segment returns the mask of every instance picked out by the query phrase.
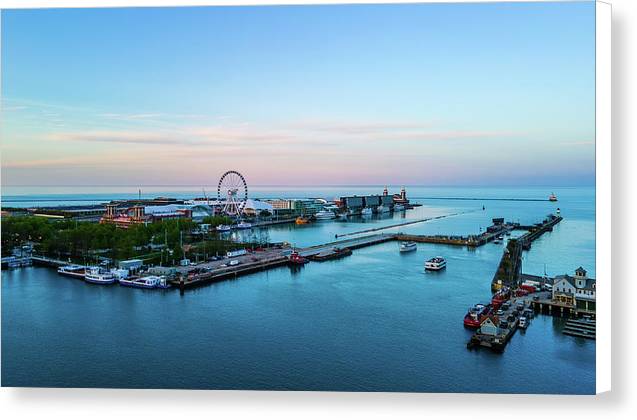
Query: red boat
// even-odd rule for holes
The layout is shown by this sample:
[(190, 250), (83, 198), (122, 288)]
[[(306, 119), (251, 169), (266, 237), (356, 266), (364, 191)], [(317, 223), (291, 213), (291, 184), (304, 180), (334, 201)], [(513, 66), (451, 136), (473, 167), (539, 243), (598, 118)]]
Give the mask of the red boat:
[(467, 313), (464, 318), (464, 326), (468, 328), (479, 328), (481, 323), (485, 317), (491, 314), (492, 310), (492, 306), (489, 304), (486, 305), (482, 304), (477, 304), (469, 309)]
[(505, 287), (496, 293), (493, 297), (491, 302), (494, 309), (498, 309), (502, 303), (503, 303), (510, 299), (511, 295), (511, 293), (510, 289)]
[(297, 253), (299, 252), (294, 251), (290, 254), (289, 259), (290, 264), (302, 265), (308, 262), (308, 260)]

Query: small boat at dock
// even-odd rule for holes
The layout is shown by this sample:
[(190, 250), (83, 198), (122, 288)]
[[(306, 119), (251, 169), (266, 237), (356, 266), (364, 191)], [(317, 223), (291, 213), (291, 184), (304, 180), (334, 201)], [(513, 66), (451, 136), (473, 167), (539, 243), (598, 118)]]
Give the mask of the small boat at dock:
[(121, 286), (141, 288), (149, 289), (160, 288), (165, 288), (169, 287), (165, 277), (161, 276), (149, 276), (140, 277), (122, 278), (118, 279)]
[(86, 282), (94, 284), (101, 284), (103, 285), (112, 284), (117, 282), (117, 278), (115, 274), (100, 267), (90, 267), (86, 272), (84, 278)]
[(247, 222), (243, 222), (243, 221), (236, 225), (237, 229), (250, 229), (252, 228), (252, 224)]
[(297, 265), (302, 265), (307, 263), (308, 261), (305, 257), (301, 256), (297, 251), (293, 251), (289, 256), (289, 260), (290, 264)]
[(480, 327), (482, 320), (492, 312), (492, 306), (489, 304), (477, 304), (470, 308), (464, 318), (463, 322), (465, 327), (470, 328), (476, 329)]
[(59, 267), (57, 270), (58, 274), (71, 277), (84, 279), (86, 271), (86, 268), (83, 266), (72, 264), (65, 266)]
[(445, 268), (446, 268), (446, 261), (443, 257), (437, 256), (426, 261), (425, 264), (425, 270), (430, 271), (439, 271)]
[(216, 231), (219, 232), (230, 232), (231, 230), (231, 226), (227, 225), (219, 225), (216, 227)]
[(336, 216), (334, 212), (329, 210), (323, 210), (318, 212), (314, 215), (317, 220), (330, 220), (335, 218)]
[(352, 253), (351, 249), (347, 248), (334, 247), (332, 249), (325, 251), (319, 253), (308, 257), (308, 259), (319, 262), (324, 261), (341, 258), (351, 255)]
[(416, 242), (402, 242), (399, 249), (400, 252), (409, 252), (414, 251), (417, 249), (417, 245)]

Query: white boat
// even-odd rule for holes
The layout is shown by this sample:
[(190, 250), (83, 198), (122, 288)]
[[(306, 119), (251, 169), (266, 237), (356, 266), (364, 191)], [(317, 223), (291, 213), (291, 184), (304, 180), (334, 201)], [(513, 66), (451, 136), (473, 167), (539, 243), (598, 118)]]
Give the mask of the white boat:
[(520, 317), (518, 323), (519, 328), (524, 329), (526, 329), (528, 325), (528, 322), (526, 317)]
[(414, 251), (417, 249), (417, 245), (416, 242), (402, 242), (399, 249), (400, 252), (407, 252)]
[(366, 216), (372, 215), (373, 214), (373, 210), (371, 208), (367, 207), (366, 207), (361, 210), (361, 215)]
[(338, 212), (337, 217), (342, 220), (346, 220), (348, 215), (346, 214), (348, 213), (339, 213)]
[(553, 202), (557, 202), (558, 200), (555, 194), (553, 193), (551, 193), (548, 199), (549, 201)]
[(117, 280), (116, 275), (111, 272), (99, 267), (91, 267), (87, 269), (84, 277), (85, 281), (95, 284), (112, 284), (118, 281)]
[(231, 231), (231, 227), (228, 225), (218, 225), (216, 228), (217, 231), (220, 232), (227, 232)]
[(163, 288), (168, 287), (165, 276), (151, 276), (153, 275), (139, 278), (121, 279), (119, 280), (119, 284), (123, 286), (132, 287), (151, 289), (154, 288)]
[(434, 271), (438, 271), (444, 269), (446, 266), (446, 261), (443, 257), (437, 256), (426, 261), (425, 264), (425, 270)]
[(380, 204), (377, 208), (377, 213), (380, 214), (389, 213), (390, 211), (390, 207)]
[(404, 211), (405, 210), (405, 206), (401, 204), (396, 204), (393, 206), (393, 210), (396, 212)]
[(318, 212), (314, 215), (317, 220), (330, 220), (335, 218), (337, 216), (331, 211), (327, 210), (323, 210)]
[(85, 267), (78, 265), (72, 264), (65, 266), (59, 267), (57, 270), (58, 274), (76, 278), (84, 278), (86, 270)]
[(252, 228), (252, 224), (247, 222), (243, 222), (243, 221), (237, 224), (237, 226), (238, 229), (250, 229)]

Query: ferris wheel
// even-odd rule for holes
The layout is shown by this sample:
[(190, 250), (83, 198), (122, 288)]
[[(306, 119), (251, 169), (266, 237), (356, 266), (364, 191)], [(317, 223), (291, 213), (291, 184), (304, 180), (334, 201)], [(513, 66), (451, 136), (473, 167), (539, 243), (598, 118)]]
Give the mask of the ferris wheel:
[(248, 191), (247, 184), (243, 176), (237, 171), (232, 170), (224, 173), (220, 179), (218, 185), (217, 197), (219, 202), (225, 202), (223, 210), (224, 213), (231, 216), (240, 216), (245, 206), (248, 195)]

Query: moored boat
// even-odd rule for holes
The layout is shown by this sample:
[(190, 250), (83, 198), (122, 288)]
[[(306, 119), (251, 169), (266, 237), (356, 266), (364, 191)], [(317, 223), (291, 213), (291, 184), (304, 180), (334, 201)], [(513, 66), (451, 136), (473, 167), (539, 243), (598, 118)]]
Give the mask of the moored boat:
[(414, 251), (417, 249), (417, 245), (416, 242), (402, 242), (399, 249), (400, 252), (407, 252)]
[(509, 288), (505, 287), (499, 291), (495, 294), (493, 295), (491, 303), (494, 308), (494, 309), (498, 309), (503, 303), (510, 299), (511, 295), (511, 292)]
[(393, 210), (396, 212), (404, 211), (405, 210), (405, 206), (401, 204), (396, 204), (393, 206)]
[(239, 229), (251, 229), (252, 227), (252, 223), (244, 222), (243, 221), (239, 223), (235, 226)]
[(299, 225), (303, 224), (307, 224), (310, 223), (310, 219), (306, 217), (302, 216), (300, 216), (296, 218), (295, 223)]
[(351, 249), (335, 247), (330, 250), (324, 251), (312, 256), (308, 256), (308, 259), (315, 261), (324, 261), (341, 258), (347, 256), (351, 255), (352, 253)]
[(549, 201), (553, 202), (557, 202), (558, 200), (555, 194), (553, 193), (551, 193), (548, 199)]
[(95, 284), (104, 284), (102, 285), (111, 284), (117, 282), (117, 277), (111, 272), (104, 269), (100, 267), (90, 267), (86, 272), (84, 279), (87, 282)]
[(323, 210), (318, 212), (314, 215), (317, 220), (330, 220), (335, 218), (336, 216), (334, 212), (329, 210)]
[(443, 257), (437, 256), (426, 261), (425, 264), (425, 270), (432, 271), (438, 271), (443, 269), (446, 268), (446, 261)]
[(302, 265), (308, 262), (306, 258), (301, 256), (297, 251), (293, 251), (290, 255), (289, 257), (289, 261), (291, 264), (298, 265)]
[(217, 226), (216, 229), (217, 232), (227, 232), (231, 231), (231, 226), (222, 224)]
[(377, 207), (376, 212), (379, 214), (389, 213), (390, 211), (391, 210), (389, 206), (386, 206), (382, 204)]
[(491, 314), (492, 310), (492, 306), (489, 304), (486, 305), (482, 304), (477, 304), (470, 308), (464, 318), (463, 322), (465, 327), (470, 328), (479, 328), (481, 323), (485, 317)]
[(369, 216), (373, 214), (373, 210), (371, 208), (367, 207), (366, 207), (361, 210), (361, 215), (365, 216)]
[(118, 283), (122, 286), (150, 289), (169, 286), (168, 285), (164, 276), (154, 276), (149, 276), (140, 277), (124, 278), (120, 278)]
[(84, 279), (86, 271), (86, 268), (83, 266), (72, 264), (65, 266), (59, 267), (57, 270), (58, 274), (71, 277)]

